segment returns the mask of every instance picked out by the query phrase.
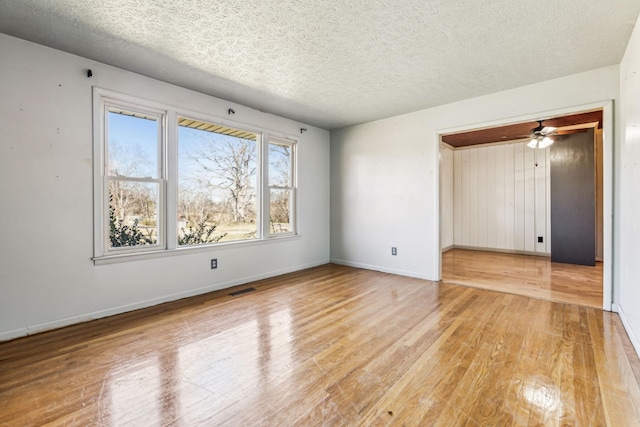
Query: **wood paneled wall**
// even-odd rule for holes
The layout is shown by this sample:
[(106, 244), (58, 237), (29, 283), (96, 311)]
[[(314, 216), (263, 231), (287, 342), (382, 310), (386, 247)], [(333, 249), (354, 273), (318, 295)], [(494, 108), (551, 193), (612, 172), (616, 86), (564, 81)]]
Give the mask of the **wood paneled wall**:
[[(549, 254), (550, 219), (549, 198), (549, 149), (541, 150), (534, 150), (526, 146), (526, 141), (513, 143), (455, 150), (453, 154), (453, 192), (454, 206), (453, 213), (454, 245), (459, 246), (544, 254)], [(543, 237), (543, 243), (538, 243), (537, 236)], [(442, 194), (448, 191), (446, 187), (442, 186)], [(443, 225), (446, 215), (443, 209)], [(443, 195), (442, 201), (448, 196)]]

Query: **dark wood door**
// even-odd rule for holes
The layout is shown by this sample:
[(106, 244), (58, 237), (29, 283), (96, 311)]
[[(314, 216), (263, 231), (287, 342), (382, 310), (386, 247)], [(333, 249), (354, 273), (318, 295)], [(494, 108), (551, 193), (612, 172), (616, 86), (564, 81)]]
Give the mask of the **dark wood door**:
[(596, 253), (595, 194), (594, 146), (594, 133), (592, 129), (587, 132), (555, 137), (556, 141), (551, 147), (550, 154), (551, 242), (551, 260), (555, 262), (595, 266)]

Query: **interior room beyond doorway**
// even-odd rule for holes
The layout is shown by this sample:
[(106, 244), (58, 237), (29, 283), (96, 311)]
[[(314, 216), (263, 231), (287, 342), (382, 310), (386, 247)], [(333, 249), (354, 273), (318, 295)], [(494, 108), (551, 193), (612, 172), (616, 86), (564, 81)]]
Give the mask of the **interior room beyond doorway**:
[[(442, 281), (525, 295), (533, 297), (606, 309), (603, 276), (603, 110), (598, 110), (492, 128), (442, 135), (440, 177)], [(593, 159), (588, 171), (577, 183), (584, 183), (584, 176), (593, 175), (591, 194), (593, 209), (562, 207), (564, 217), (572, 226), (577, 218), (583, 220), (586, 212), (594, 218), (578, 233), (558, 234), (560, 221), (558, 212), (562, 203), (552, 203), (551, 195), (559, 192), (558, 171), (566, 170), (566, 152), (561, 160), (558, 156), (569, 141), (581, 141), (577, 147)], [(594, 236), (588, 239), (593, 248), (593, 256), (587, 267), (563, 263), (575, 261), (560, 260), (557, 255), (574, 241), (589, 235)], [(551, 138), (551, 143), (541, 146), (532, 142), (541, 130), (538, 141)], [(574, 250), (584, 248), (584, 243), (577, 242)], [(560, 262), (551, 262), (552, 252), (556, 257)]]

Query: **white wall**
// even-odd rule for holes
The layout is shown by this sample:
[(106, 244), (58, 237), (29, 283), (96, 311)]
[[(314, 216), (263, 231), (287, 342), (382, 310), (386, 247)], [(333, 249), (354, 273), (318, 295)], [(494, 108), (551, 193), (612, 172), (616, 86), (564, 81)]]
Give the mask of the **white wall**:
[[(438, 200), (439, 178), (439, 133), (509, 123), (538, 118), (550, 112), (560, 114), (578, 111), (588, 105), (619, 98), (619, 66), (612, 66), (506, 91), (331, 132), (331, 257), (334, 262), (436, 280), (440, 277), (439, 254), (440, 249), (439, 238), (440, 228)], [(391, 256), (390, 246), (398, 246), (398, 256)]]
[[(329, 258), (329, 133), (324, 130), (261, 112), (48, 48), (0, 35), (0, 198), (2, 202), (0, 229), (0, 339), (6, 339), (32, 332), (136, 308), (328, 262)], [(236, 121), (299, 136), (299, 238), (220, 248), (161, 258), (98, 266), (93, 265), (92, 156), (92, 85), (220, 117), (226, 117), (228, 108), (234, 108)], [(209, 260), (218, 257), (219, 269), (210, 271)], [(85, 71), (93, 69), (93, 78), (87, 78)], [(301, 126), (309, 130), (300, 136)]]
[(440, 202), (441, 206), (441, 245), (444, 250), (454, 245), (454, 155), (454, 151), (445, 144), (443, 144), (440, 153), (440, 180), (442, 189)]
[(639, 18), (620, 66), (621, 96), (620, 118), (622, 133), (620, 145), (620, 211), (620, 243), (618, 253), (620, 267), (616, 301), (622, 318), (638, 354), (640, 354), (640, 247), (638, 243), (640, 239), (640, 18)]
[[(472, 148), (458, 149), (454, 151), (454, 241), (456, 246), (545, 254), (550, 254), (549, 232), (550, 220), (549, 185), (550, 172), (549, 163), (549, 148), (542, 150), (534, 150), (528, 147), (526, 142), (485, 146)], [(543, 243), (537, 243), (537, 236), (543, 237)], [(443, 185), (442, 192), (448, 191)]]

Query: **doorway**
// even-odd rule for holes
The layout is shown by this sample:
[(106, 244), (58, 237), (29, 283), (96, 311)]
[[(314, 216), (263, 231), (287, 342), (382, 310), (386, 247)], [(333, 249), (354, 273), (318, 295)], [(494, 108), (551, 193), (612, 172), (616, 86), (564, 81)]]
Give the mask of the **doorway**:
[[(478, 130), (478, 125), (438, 132), (438, 139), (447, 141), (449, 135), (478, 136), (490, 138), (476, 147), (461, 149), (445, 145), (440, 150), (439, 176), (440, 206), (440, 241), (438, 254), (440, 258), (440, 279), (451, 282), (482, 287), (494, 287), (498, 290), (524, 294), (529, 296), (611, 309), (611, 224), (612, 194), (612, 173), (611, 102), (591, 105), (576, 111), (554, 111), (509, 122), (494, 122), (491, 127)], [(598, 242), (600, 263), (588, 270), (549, 262), (550, 244), (549, 150), (536, 150), (526, 147), (527, 139), (514, 140), (505, 138), (504, 129), (525, 128), (525, 138), (540, 117), (545, 117), (548, 124), (557, 123), (564, 133), (576, 133), (589, 117), (589, 113), (599, 115), (599, 126), (593, 127), (600, 133), (601, 167), (595, 170), (601, 183), (597, 190), (603, 203), (598, 206), (598, 214), (601, 219), (597, 231), (602, 237)], [(465, 171), (464, 175), (445, 166), (455, 156), (456, 165)], [(461, 179), (466, 180), (466, 187), (458, 185)], [(466, 206), (460, 203), (462, 197), (469, 201)], [(584, 123), (568, 123), (576, 118)], [(455, 204), (458, 208), (452, 216), (451, 210)], [(507, 159), (514, 159), (515, 164), (509, 165)]]

